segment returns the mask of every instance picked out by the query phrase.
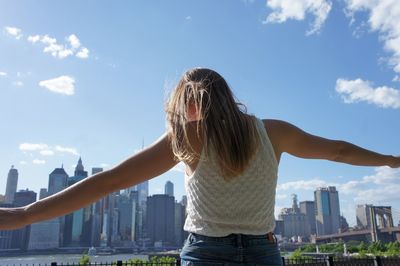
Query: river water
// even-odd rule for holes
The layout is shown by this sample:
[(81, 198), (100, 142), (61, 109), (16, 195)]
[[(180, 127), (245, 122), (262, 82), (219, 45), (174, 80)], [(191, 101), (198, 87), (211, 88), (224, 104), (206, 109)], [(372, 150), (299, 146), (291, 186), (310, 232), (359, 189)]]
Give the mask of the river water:
[[(57, 262), (59, 265), (64, 264), (78, 263), (82, 257), (82, 254), (61, 254), (59, 255), (30, 255), (26, 256), (4, 257), (0, 257), (0, 266), (27, 266), (25, 265), (31, 266), (33, 265), (38, 266), (40, 263), (40, 266), (49, 265), (53, 262)], [(108, 262), (109, 263), (114, 262), (119, 260), (126, 261), (133, 258), (146, 259), (149, 257), (147, 255), (125, 254), (119, 254), (117, 255), (103, 255), (91, 256), (91, 262), (104, 263)]]

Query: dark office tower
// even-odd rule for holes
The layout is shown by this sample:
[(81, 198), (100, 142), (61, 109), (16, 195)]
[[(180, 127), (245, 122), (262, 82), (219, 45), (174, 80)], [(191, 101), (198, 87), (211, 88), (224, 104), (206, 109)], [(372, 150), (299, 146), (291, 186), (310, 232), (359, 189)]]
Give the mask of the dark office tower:
[[(184, 209), (184, 220), (183, 224), (184, 224), (187, 216), (187, 196), (185, 195), (183, 195), (181, 200), (180, 202), (182, 205)], [(187, 231), (183, 231), (183, 238), (184, 240), (187, 239), (188, 235), (188, 232)]]
[(120, 242), (121, 240), (120, 246), (129, 246), (134, 240), (132, 237), (132, 231), (136, 230), (132, 226), (135, 213), (134, 212), (134, 203), (131, 199), (128, 194), (124, 193), (119, 196), (117, 201), (117, 205), (119, 225), (118, 232)]
[(165, 192), (164, 194), (168, 195), (173, 197), (174, 195), (174, 186), (172, 182), (171, 181), (167, 181), (165, 185)]
[(176, 200), (175, 203), (175, 242), (178, 248), (183, 246), (184, 238), (184, 232), (183, 228), (185, 220), (185, 206), (181, 204), (183, 203), (178, 203)]
[(174, 197), (169, 196), (164, 194), (159, 194), (148, 197), (147, 202), (147, 233), (150, 240), (153, 243), (157, 241), (161, 241), (163, 245), (174, 245), (175, 243), (174, 235), (175, 213)]
[(306, 215), (308, 222), (310, 226), (310, 232), (313, 236), (314, 235), (316, 234), (316, 217), (315, 202), (313, 201), (302, 201), (304, 202), (300, 202), (300, 212)]
[(92, 170), (92, 175), (102, 172), (103, 172), (103, 168), (99, 167), (93, 167)]
[(78, 165), (77, 163), (74, 174), (76, 176), (82, 176), (87, 177), (88, 175), (87, 171), (84, 171), (84, 165), (83, 167), (81, 156), (78, 161)]
[(61, 168), (56, 168), (51, 172), (49, 176), (48, 191), (48, 196), (52, 195), (66, 188), (68, 184), (68, 174), (67, 174), (62, 166)]
[(39, 194), (39, 199), (43, 199), (47, 197), (48, 195), (48, 190), (45, 188), (41, 188)]
[[(103, 198), (92, 204), (92, 224), (91, 235), (90, 246), (97, 247), (101, 246), (100, 245), (100, 241), (101, 233), (102, 227), (101, 229), (102, 224), (103, 208), (102, 209), (103, 204), (104, 198)], [(103, 171), (103, 168), (97, 167), (93, 167), (92, 170), (92, 175), (94, 175)]]
[[(15, 230), (13, 234), (12, 245), (15, 248), (19, 248), (25, 251), (28, 247), (29, 237), (31, 226), (31, 224), (20, 229)], [(37, 194), (33, 191), (27, 189), (25, 190), (21, 190), (15, 193), (14, 196), (14, 206), (23, 206), (27, 205), (36, 201), (36, 198)]]
[[(0, 230), (0, 249), (4, 249), (3, 250), (12, 248), (12, 241), (13, 235), (16, 230)], [(4, 203), (0, 203), (0, 208), (7, 208), (16, 207), (12, 204)]]
[[(83, 208), (65, 216), (64, 236), (63, 237), (64, 246), (89, 246), (91, 239), (91, 232), (92, 216), (91, 205), (90, 205)], [(86, 178), (88, 175), (87, 171), (85, 171), (80, 157), (78, 163), (75, 169), (75, 175), (68, 178), (68, 187)]]
[(335, 187), (324, 187), (322, 188), (318, 188), (314, 193), (315, 202), (316, 206), (316, 227), (317, 235), (325, 235), (338, 233), (340, 226), (340, 210), (338, 192)]
[(25, 190), (21, 190), (15, 193), (14, 196), (14, 204), (18, 206), (23, 206), (27, 205), (36, 201), (37, 194), (33, 191), (27, 189)]
[(18, 177), (18, 170), (13, 167), (15, 166), (11, 166), (11, 168), (9, 171), (7, 181), (5, 197), (5, 203), (13, 203), (14, 199), (14, 195), (17, 189)]

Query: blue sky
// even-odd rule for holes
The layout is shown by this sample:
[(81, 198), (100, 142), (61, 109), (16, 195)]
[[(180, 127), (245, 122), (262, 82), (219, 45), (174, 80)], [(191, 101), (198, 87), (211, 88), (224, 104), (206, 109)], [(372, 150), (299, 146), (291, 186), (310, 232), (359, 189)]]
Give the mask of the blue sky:
[[(81, 155), (86, 169), (101, 166), (109, 168), (159, 137), (165, 130), (164, 101), (184, 70), (197, 66), (213, 68), (224, 76), (240, 101), (247, 105), (248, 111), (260, 117), (286, 120), (313, 134), (335, 139), (342, 139), (382, 153), (400, 154), (400, 2), (393, 0), (385, 0), (374, 3), (364, 0), (349, 0), (337, 1), (319, 0), (311, 1), (299, 0), (295, 6), (290, 0), (258, 1), (213, 1), (55, 1), (2, 1), (0, 5), (0, 108), (1, 130), (0, 147), (0, 187), (5, 191), (7, 172), (13, 164), (20, 173), (18, 189), (30, 188), (36, 191), (47, 186), (49, 172), (63, 164), (68, 174), (73, 175), (73, 167)], [(351, 225), (355, 223), (355, 205), (366, 203), (394, 206), (396, 224), (400, 218), (400, 170), (386, 168), (356, 167), (317, 160), (305, 160), (284, 155), (280, 164), (277, 194), (276, 213), (283, 207), (290, 207), (291, 193), (297, 193), (300, 201), (313, 199), (313, 192), (317, 186), (337, 185), (342, 211)], [(182, 169), (178, 168), (150, 181), (150, 194), (163, 193), (165, 181), (170, 180), (175, 184), (175, 195), (179, 200), (184, 193)]]

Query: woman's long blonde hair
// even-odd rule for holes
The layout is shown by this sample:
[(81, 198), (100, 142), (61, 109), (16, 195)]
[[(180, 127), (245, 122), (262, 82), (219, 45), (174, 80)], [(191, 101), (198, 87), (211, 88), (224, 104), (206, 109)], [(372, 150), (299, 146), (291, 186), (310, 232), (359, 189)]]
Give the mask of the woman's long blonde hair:
[(200, 158), (200, 154), (194, 151), (189, 140), (188, 132), (190, 121), (188, 118), (188, 110), (190, 105), (194, 106), (198, 113), (200, 119), (191, 123), (196, 123), (196, 127), (197, 137), (201, 139), (205, 156), (209, 156), (210, 146), (214, 150), (224, 178), (229, 179), (243, 172), (259, 144), (259, 139), (256, 126), (256, 120), (245, 113), (244, 106), (236, 101), (233, 94), (224, 78), (215, 71), (205, 68), (194, 68), (185, 73), (170, 96), (166, 106), (167, 121), (169, 128), (169, 135), (173, 151), (175, 155), (179, 160), (187, 163), (197, 158)]

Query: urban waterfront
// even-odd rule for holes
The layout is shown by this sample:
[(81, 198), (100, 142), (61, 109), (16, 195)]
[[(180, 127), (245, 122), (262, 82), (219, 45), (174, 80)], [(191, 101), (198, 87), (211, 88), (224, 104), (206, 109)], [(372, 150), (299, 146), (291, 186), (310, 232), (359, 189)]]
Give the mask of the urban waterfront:
[[(39, 265), (49, 264), (53, 262), (62, 263), (64, 264), (79, 263), (79, 262), (83, 255), (81, 254), (55, 254), (53, 255), (29, 255), (25, 256), (21, 255), (9, 257), (0, 257), (0, 266), (23, 265)], [(148, 259), (148, 255), (132, 254), (116, 254), (114, 255), (100, 255), (90, 256), (91, 262), (102, 263), (108, 263), (120, 260), (125, 261), (136, 258), (141, 259)]]

